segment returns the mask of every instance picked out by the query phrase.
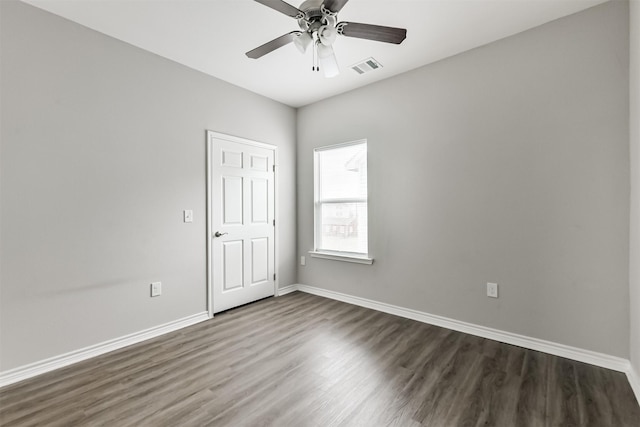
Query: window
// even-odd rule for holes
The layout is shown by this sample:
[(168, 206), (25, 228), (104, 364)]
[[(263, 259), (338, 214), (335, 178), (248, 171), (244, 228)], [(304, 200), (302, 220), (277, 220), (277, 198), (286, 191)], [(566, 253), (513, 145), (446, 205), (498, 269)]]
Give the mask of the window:
[(366, 263), (373, 262), (368, 257), (368, 208), (367, 185), (367, 144), (366, 140), (315, 149), (315, 178), (315, 249), (310, 255), (326, 258)]

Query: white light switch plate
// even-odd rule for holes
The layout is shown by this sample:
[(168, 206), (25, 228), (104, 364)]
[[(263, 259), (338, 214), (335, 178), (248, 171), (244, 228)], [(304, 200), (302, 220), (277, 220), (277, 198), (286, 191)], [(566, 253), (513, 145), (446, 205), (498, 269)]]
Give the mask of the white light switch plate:
[(184, 218), (184, 222), (187, 223), (192, 223), (193, 221), (193, 210), (184, 210), (183, 212)]
[(487, 283), (487, 296), (490, 297), (494, 298), (498, 298), (498, 284), (496, 283)]
[(301, 266), (305, 266), (306, 264), (306, 260), (305, 256), (301, 256), (300, 259), (300, 264)]
[(161, 282), (155, 282), (151, 283), (151, 297), (153, 297), (160, 296), (162, 293), (162, 286)]

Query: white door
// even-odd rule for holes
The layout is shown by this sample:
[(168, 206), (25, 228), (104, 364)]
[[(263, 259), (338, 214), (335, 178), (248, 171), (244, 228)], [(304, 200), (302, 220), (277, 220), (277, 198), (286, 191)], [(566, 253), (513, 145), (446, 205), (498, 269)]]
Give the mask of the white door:
[(252, 145), (251, 142), (232, 137), (217, 136), (210, 136), (211, 158), (211, 181), (210, 185), (211, 215), (211, 272), (213, 292), (213, 312), (219, 312), (275, 294), (274, 195), (274, 150), (262, 145)]

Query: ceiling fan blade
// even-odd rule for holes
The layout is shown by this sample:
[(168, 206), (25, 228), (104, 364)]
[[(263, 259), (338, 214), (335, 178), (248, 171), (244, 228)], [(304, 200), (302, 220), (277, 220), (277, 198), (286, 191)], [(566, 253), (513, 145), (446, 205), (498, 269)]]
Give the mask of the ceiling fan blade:
[(255, 59), (259, 58), (277, 49), (290, 43), (302, 33), (299, 31), (293, 31), (293, 32), (286, 34), (268, 42), (250, 51), (246, 52), (246, 56), (250, 58)]
[(319, 68), (323, 70), (325, 77), (329, 78), (339, 75), (339, 68), (335, 54), (333, 48), (329, 45), (324, 45), (321, 43), (317, 43), (317, 51), (319, 64)]
[(304, 16), (303, 12), (297, 8), (281, 0), (255, 0), (255, 1), (273, 9), (286, 15), (295, 18), (300, 18)]
[(351, 22), (341, 22), (336, 25), (337, 33), (349, 37), (359, 38), (389, 43), (400, 44), (406, 37), (406, 29)]
[(334, 13), (338, 13), (344, 6), (348, 1), (349, 0), (325, 0), (323, 4), (325, 8), (329, 10)]

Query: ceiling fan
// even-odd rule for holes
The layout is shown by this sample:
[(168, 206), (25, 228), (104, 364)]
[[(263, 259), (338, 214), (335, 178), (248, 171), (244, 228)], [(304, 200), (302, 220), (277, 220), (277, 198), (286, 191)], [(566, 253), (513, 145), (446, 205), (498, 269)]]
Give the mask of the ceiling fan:
[(303, 54), (313, 42), (314, 60), (312, 70), (319, 71), (321, 66), (326, 77), (332, 77), (339, 74), (339, 69), (332, 45), (338, 35), (396, 44), (400, 44), (406, 37), (406, 29), (351, 22), (337, 22), (337, 14), (349, 0), (306, 0), (297, 8), (281, 0), (254, 0), (262, 4), (297, 20), (300, 30), (290, 32), (266, 43), (246, 53), (247, 57), (257, 59), (281, 47), (293, 42)]

